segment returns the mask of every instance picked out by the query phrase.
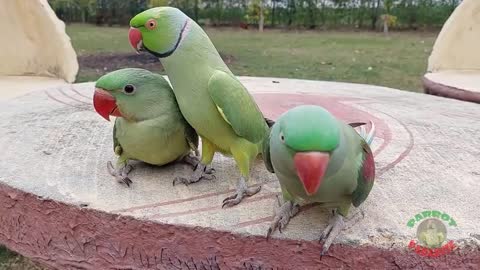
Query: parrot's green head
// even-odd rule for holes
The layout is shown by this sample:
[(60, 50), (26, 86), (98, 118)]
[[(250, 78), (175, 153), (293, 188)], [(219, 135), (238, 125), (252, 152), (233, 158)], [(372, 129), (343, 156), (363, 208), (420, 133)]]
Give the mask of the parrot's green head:
[(143, 69), (135, 68), (127, 68), (111, 72), (98, 79), (95, 86), (95, 91), (93, 99), (93, 105), (98, 114), (109, 121), (109, 116), (122, 117), (130, 121), (141, 121), (157, 117), (169, 111), (178, 109), (175, 97), (172, 89), (169, 83), (162, 76)]
[(155, 7), (142, 12), (133, 17), (130, 22), (129, 39), (131, 45), (137, 52), (144, 49), (156, 56), (160, 58), (164, 58), (173, 54), (179, 45), (182, 39), (190, 18), (177, 8), (169, 7)]
[(294, 108), (281, 115), (272, 128), (270, 142), (272, 146), (280, 149), (280, 153), (284, 153), (289, 156), (283, 158), (294, 163), (294, 168), (298, 177), (306, 192), (309, 195), (315, 194), (321, 184), (329, 163), (331, 153), (336, 149), (339, 144), (340, 138), (340, 129), (339, 122), (328, 111), (321, 107), (312, 105), (303, 105)]

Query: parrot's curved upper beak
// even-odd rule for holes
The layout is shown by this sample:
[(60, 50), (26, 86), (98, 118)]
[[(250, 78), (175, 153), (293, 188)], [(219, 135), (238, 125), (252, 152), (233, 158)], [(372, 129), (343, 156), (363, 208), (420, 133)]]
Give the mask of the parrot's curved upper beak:
[(137, 28), (131, 27), (130, 26), (129, 35), (129, 41), (131, 45), (137, 52), (138, 53), (143, 47), (142, 36), (141, 32)]
[(103, 89), (99, 88), (96, 88), (94, 93), (93, 102), (94, 108), (99, 115), (100, 115), (108, 121), (110, 121), (109, 115), (110, 117), (110, 115), (118, 117), (123, 117), (123, 116), (118, 108), (116, 103), (116, 99), (107, 91)]
[(299, 177), (303, 185), (306, 192), (308, 196), (315, 194), (320, 186), (328, 166), (330, 156), (328, 153), (320, 152), (300, 152), (295, 154), (294, 158), (294, 162), (298, 177)]

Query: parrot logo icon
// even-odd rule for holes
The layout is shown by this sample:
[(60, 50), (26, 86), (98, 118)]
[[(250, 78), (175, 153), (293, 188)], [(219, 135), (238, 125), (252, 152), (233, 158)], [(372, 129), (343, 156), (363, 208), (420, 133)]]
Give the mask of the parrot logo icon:
[(457, 225), (456, 221), (448, 214), (434, 210), (432, 211), (424, 211), (416, 215), (407, 222), (407, 227), (414, 228), (418, 222), (418, 225), (416, 231), (416, 240), (410, 240), (408, 247), (419, 255), (426, 257), (438, 257), (452, 252), (456, 247), (453, 240), (447, 241), (447, 226), (452, 227), (456, 227)]

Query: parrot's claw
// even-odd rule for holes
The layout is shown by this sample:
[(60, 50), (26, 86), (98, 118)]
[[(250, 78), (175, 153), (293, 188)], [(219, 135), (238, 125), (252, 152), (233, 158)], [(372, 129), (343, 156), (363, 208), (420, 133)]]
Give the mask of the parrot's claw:
[(275, 216), (268, 230), (266, 238), (268, 240), (270, 236), (275, 230), (277, 227), (279, 230), (281, 234), (283, 232), (282, 231), (287, 225), (292, 217), (294, 217), (299, 211), (299, 206), (298, 204), (293, 202), (294, 201), (287, 201), (277, 209), (275, 211)]
[(131, 165), (127, 165), (116, 169), (115, 170), (111, 162), (109, 161), (107, 164), (107, 168), (110, 174), (116, 178), (117, 182), (125, 184), (126, 184), (128, 188), (133, 182), (128, 176), (128, 174), (132, 171), (133, 167)]
[(206, 165), (201, 163), (197, 163), (195, 167), (194, 172), (190, 177), (191, 178), (180, 177), (176, 177), (173, 182), (174, 187), (177, 183), (182, 183), (186, 185), (190, 185), (189, 184), (198, 182), (203, 179), (210, 180), (216, 179), (215, 175), (213, 174), (215, 170), (209, 166)]
[(327, 253), (330, 246), (345, 226), (345, 223), (343, 218), (340, 214), (336, 213), (334, 217), (330, 220), (329, 224), (322, 233), (319, 241), (325, 240), (323, 247), (322, 246), (321, 256), (323, 256)]
[[(183, 162), (184, 162), (192, 166), (194, 170), (195, 171), (201, 162), (200, 163), (200, 158), (191, 154), (189, 154), (183, 158)], [(204, 171), (207, 174), (211, 174), (215, 173), (215, 169), (209, 165), (206, 165), (206, 167)]]
[(238, 183), (236, 193), (228, 197), (223, 200), (222, 209), (226, 206), (230, 207), (238, 204), (242, 201), (245, 196), (252, 196), (259, 192), (261, 190), (261, 186), (248, 188), (245, 181), (244, 177), (241, 177)]

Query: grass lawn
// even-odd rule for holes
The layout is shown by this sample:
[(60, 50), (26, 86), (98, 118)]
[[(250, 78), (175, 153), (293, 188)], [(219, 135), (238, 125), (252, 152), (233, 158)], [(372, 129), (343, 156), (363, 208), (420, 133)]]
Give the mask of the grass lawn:
[[(413, 91), (421, 91), (421, 77), (425, 72), (428, 58), (436, 37), (436, 33), (419, 33), (415, 32), (393, 33), (387, 38), (382, 33), (360, 32), (333, 32), (268, 30), (263, 33), (252, 30), (246, 30), (225, 28), (219, 29), (208, 28), (207, 32), (220, 52), (224, 54), (233, 56), (234, 60), (229, 65), (236, 75), (281, 77), (363, 83), (379, 85)], [(128, 27), (96, 27), (92, 25), (74, 24), (67, 26), (67, 31), (79, 56), (90, 54), (119, 53), (133, 52), (129, 45), (127, 37)], [(77, 81), (97, 80), (99, 74), (82, 67)], [(102, 71), (103, 67), (99, 66), (97, 71)]]

